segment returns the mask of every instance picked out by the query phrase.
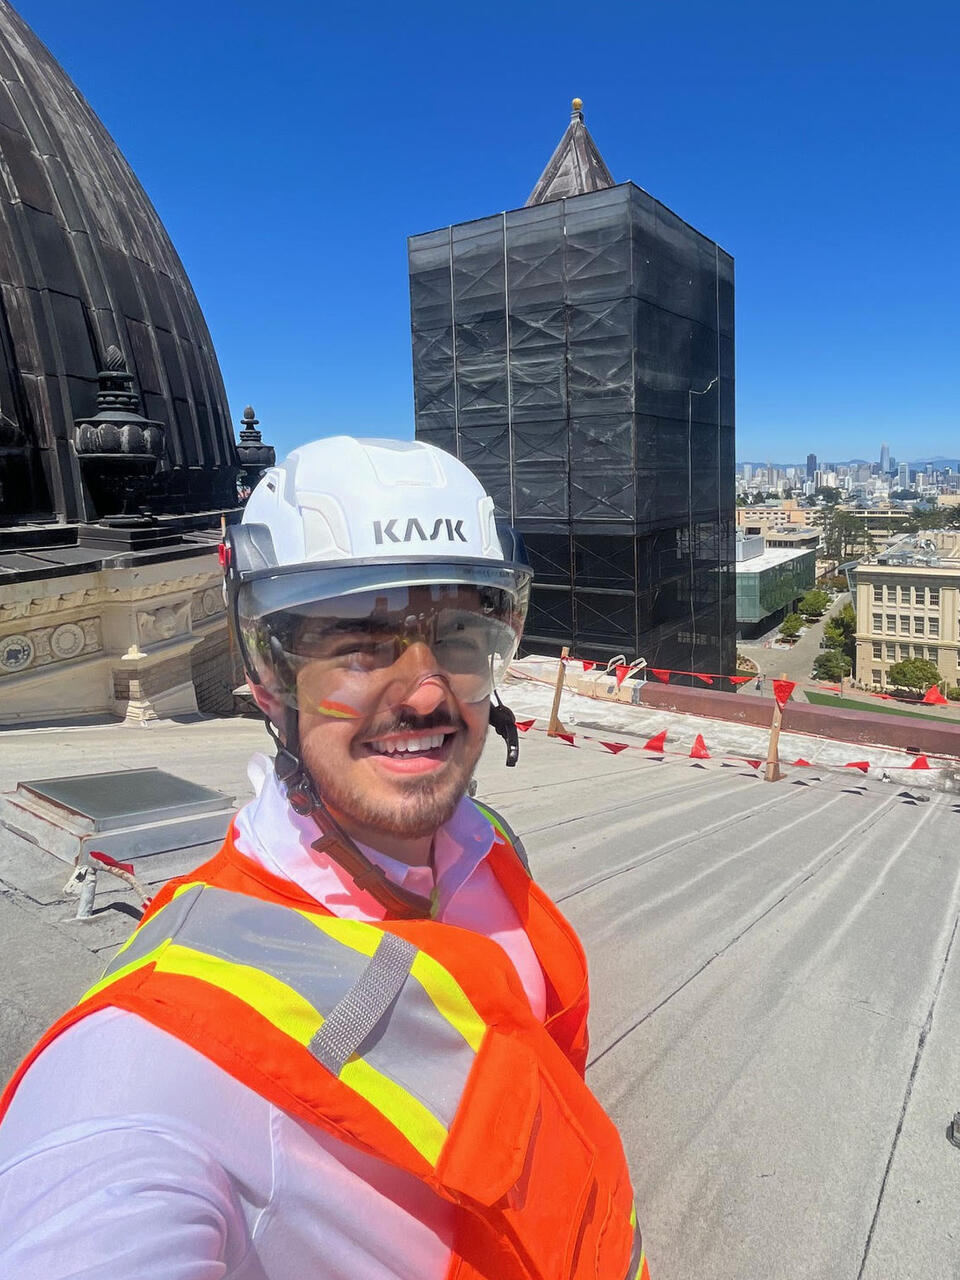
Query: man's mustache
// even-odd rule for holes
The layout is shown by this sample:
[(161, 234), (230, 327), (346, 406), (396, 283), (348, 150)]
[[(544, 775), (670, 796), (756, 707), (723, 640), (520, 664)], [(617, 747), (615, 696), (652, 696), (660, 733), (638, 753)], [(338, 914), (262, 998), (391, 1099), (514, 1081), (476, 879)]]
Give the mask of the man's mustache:
[(441, 728), (461, 729), (465, 727), (461, 718), (443, 707), (439, 707), (425, 715), (419, 715), (406, 711), (402, 711), (388, 719), (378, 723), (365, 733), (365, 737), (377, 738), (400, 732), (427, 732)]

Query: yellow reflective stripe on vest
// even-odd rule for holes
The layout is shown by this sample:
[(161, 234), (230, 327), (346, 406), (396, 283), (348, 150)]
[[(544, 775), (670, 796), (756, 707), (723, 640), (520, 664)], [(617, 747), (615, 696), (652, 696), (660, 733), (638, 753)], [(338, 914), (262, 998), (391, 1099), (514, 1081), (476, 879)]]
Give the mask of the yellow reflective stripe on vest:
[(645, 1264), (645, 1252), (643, 1246), (641, 1233), (638, 1226), (636, 1208), (635, 1203), (631, 1209), (629, 1224), (633, 1234), (633, 1242), (629, 1264), (624, 1280), (640, 1280), (643, 1275)]
[[(377, 1004), (364, 1003), (365, 977), (389, 931), (363, 922), (330, 917), (199, 884), (185, 885), (163, 909), (147, 920), (110, 964), (104, 977), (83, 996), (84, 1002), (134, 972), (152, 965), (155, 973), (188, 976), (239, 998), (278, 1030), (306, 1048), (322, 1069), (329, 1070), (380, 1112), (432, 1166), (438, 1160), (485, 1030), (483, 1021), (453, 976), (433, 958), (403, 942), (414, 954), (407, 977), (398, 974), (398, 995), (368, 1041), (363, 1037), (378, 1016)], [(357, 1010), (357, 1038), (351, 1042), (351, 1020), (335, 1019), (349, 1058), (332, 1064), (322, 1051), (325, 1021), (341, 1003)], [(419, 1050), (425, 1038), (435, 1049), (426, 1063)]]
[(380, 943), (383, 932), (382, 928), (359, 920), (347, 919), (311, 912), (301, 908), (293, 908), (295, 913), (338, 942), (366, 956), (373, 956)]
[(432, 1166), (436, 1165), (449, 1131), (436, 1116), (411, 1093), (385, 1075), (377, 1071), (361, 1057), (354, 1057), (346, 1063), (339, 1074), (339, 1079), (367, 1100), (389, 1121), (396, 1127)]
[(419, 950), (411, 968), (411, 973), (421, 985), (442, 1017), (460, 1033), (473, 1051), (477, 1053), (487, 1027), (460, 986), (448, 971), (429, 955)]

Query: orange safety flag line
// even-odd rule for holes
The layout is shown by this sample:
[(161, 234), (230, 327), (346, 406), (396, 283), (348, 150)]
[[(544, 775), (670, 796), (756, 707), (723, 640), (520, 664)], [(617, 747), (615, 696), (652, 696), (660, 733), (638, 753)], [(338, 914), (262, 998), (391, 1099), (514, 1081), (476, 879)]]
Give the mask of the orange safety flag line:
[(757, 759), (746, 759), (745, 762), (755, 769), (760, 767), (762, 762)]
[(785, 680), (772, 680), (773, 693), (777, 703), (782, 710), (788, 701), (797, 683)]
[(599, 740), (602, 746), (615, 755), (628, 748), (630, 744), (626, 744)]
[(755, 679), (758, 677), (750, 675), (752, 676), (728, 676), (726, 677), (733, 685), (739, 685)]
[(559, 732), (553, 735), (572, 746), (576, 746), (573, 733)]
[(696, 673), (690, 673), (703, 683), (711, 685), (714, 683), (714, 679), (712, 675)]
[(644, 744), (643, 749), (662, 753), (665, 749), (665, 744), (668, 731), (664, 730), (653, 736)]
[(653, 676), (664, 683), (669, 683), (669, 680), (671, 672), (669, 670), (661, 669), (650, 669)]
[(842, 767), (851, 768), (855, 768), (860, 770), (865, 773), (867, 772), (870, 766), (868, 761), (859, 761), (855, 762), (848, 762)]
[(524, 733), (530, 730), (535, 725), (535, 719), (529, 719), (531, 720), (520, 721), (516, 721), (516, 727), (519, 731)]
[(799, 756), (793, 763), (794, 766), (812, 767), (812, 763), (804, 758)]
[(908, 767), (911, 770), (921, 770), (930, 769), (930, 765), (927, 756), (924, 754), (919, 754)]
[(596, 661), (582, 660), (582, 665), (584, 673), (587, 673), (593, 670), (597, 665)]
[(624, 680), (628, 674), (630, 669), (627, 665), (618, 664), (615, 669), (617, 687), (621, 686)]
[(689, 758), (700, 759), (706, 759), (711, 758), (710, 754), (707, 749), (702, 735), (698, 733), (689, 754)]
[(926, 692), (922, 700), (923, 703), (929, 705), (948, 705), (948, 700), (940, 691), (937, 685), (932, 685)]

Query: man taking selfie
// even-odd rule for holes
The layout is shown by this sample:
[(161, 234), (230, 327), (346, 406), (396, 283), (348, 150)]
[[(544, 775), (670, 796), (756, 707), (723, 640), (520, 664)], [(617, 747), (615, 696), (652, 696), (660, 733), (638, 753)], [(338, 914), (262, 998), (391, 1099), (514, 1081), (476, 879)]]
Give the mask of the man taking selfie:
[(495, 520), (493, 502), (462, 462), (426, 444), (337, 437), (308, 444), (264, 475), (223, 547), (230, 614), (249, 683), (278, 748), (273, 766), (255, 765), (257, 796), (239, 812), (219, 854), (195, 871), (166, 884), (101, 979), (44, 1037), (10, 1084), (0, 1109), (0, 1274), (24, 1279), (233, 1280), (642, 1280), (647, 1274), (626, 1162), (617, 1132), (584, 1082), (588, 996), (583, 951), (573, 930), (528, 874), (522, 848), (499, 816), (466, 795), (491, 725), (516, 755), (516, 728), (494, 691), (519, 646), (532, 576), (519, 537)]

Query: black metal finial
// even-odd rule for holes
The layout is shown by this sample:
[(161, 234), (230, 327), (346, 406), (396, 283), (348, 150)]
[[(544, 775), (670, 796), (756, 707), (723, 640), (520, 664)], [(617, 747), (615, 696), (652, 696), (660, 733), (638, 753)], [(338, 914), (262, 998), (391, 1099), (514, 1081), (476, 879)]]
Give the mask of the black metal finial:
[(244, 410), (241, 423), (240, 442), (245, 445), (260, 444), (262, 440), (262, 435), (257, 429), (259, 422), (252, 407), (248, 405)]
[(238, 491), (241, 501), (245, 501), (265, 469), (275, 465), (276, 457), (274, 448), (263, 443), (262, 434), (258, 429), (259, 421), (252, 406), (248, 405), (243, 411), (237, 451), (241, 466), (241, 470), (238, 479)]
[(105, 369), (112, 371), (121, 371), (126, 372), (125, 360), (118, 346), (112, 344), (107, 348), (105, 360)]

